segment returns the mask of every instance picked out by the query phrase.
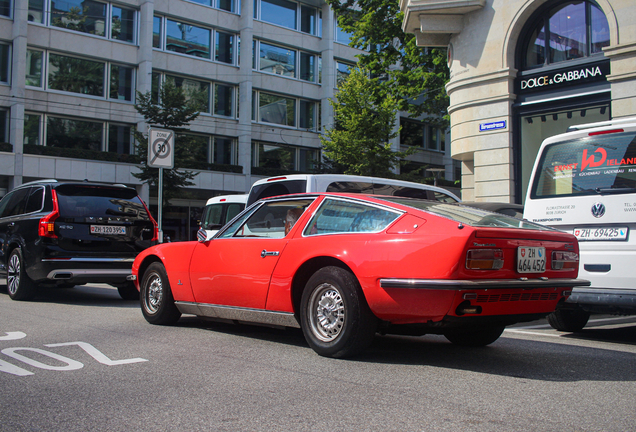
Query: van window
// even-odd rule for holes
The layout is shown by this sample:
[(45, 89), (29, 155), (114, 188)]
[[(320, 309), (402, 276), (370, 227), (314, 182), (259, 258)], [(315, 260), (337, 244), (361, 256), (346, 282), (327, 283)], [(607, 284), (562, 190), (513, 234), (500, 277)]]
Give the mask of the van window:
[(632, 193), (636, 192), (636, 132), (599, 135), (561, 142), (546, 146), (540, 158), (531, 191), (531, 199), (542, 198), (603, 194)]
[(253, 186), (250, 192), (247, 204), (248, 206), (261, 199), (269, 197), (306, 192), (306, 180), (291, 180), (279, 182), (265, 183)]

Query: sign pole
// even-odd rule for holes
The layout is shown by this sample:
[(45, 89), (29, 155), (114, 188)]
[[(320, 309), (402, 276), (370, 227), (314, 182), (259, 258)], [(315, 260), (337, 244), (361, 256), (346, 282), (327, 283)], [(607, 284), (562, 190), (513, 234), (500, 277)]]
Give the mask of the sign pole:
[(174, 168), (174, 132), (170, 130), (149, 128), (148, 153), (148, 166), (159, 168), (158, 187), (158, 242), (163, 244), (162, 214), (163, 212), (163, 169), (166, 168), (170, 169)]
[(163, 186), (163, 168), (159, 167), (158, 188), (158, 242), (163, 244), (162, 216)]

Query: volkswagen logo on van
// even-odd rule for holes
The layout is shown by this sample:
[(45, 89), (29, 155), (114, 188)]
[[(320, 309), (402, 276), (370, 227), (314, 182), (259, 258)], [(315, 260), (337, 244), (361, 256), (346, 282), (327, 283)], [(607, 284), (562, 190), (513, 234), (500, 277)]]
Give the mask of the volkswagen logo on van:
[(605, 213), (605, 205), (599, 202), (593, 205), (591, 209), (591, 212), (594, 217), (598, 218), (602, 217)]

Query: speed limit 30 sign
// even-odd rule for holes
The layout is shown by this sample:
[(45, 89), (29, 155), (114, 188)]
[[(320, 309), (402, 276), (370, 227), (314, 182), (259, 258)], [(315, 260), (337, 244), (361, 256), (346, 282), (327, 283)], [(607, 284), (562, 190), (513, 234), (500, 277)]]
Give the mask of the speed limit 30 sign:
[(148, 152), (148, 166), (158, 168), (174, 168), (174, 132), (170, 130), (160, 129), (154, 129), (149, 129)]

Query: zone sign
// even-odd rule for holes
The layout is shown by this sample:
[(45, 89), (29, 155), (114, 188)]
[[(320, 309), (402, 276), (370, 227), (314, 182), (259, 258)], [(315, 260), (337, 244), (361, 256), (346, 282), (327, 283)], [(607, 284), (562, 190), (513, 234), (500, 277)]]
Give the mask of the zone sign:
[(148, 152), (148, 166), (158, 168), (174, 168), (174, 131), (162, 129), (153, 129), (149, 129)]

